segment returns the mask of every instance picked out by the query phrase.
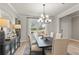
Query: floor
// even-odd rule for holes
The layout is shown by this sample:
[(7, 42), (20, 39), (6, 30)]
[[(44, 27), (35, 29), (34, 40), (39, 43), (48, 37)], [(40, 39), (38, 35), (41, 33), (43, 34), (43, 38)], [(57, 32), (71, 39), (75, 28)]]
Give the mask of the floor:
[(79, 55), (79, 39), (78, 41), (72, 40), (70, 40), (67, 51), (68, 51), (69, 54), (74, 55)]
[[(40, 51), (32, 51), (31, 54), (30, 53), (30, 46), (28, 44), (30, 43), (24, 42), (23, 41), (20, 45), (20, 46), (14, 54), (14, 55), (42, 55), (42, 52)], [(77, 41), (70, 41), (68, 47), (67, 51), (68, 49), (68, 53), (75, 55), (79, 55), (79, 42)]]
[(30, 47), (27, 42), (22, 42), (20, 46), (16, 51), (14, 54), (15, 55), (42, 55), (42, 52), (40, 51), (32, 51), (30, 54)]
[[(28, 47), (26, 42), (22, 42), (20, 45), (20, 47), (18, 48), (14, 54), (15, 55), (23, 55), (25, 50), (26, 50), (26, 47), (27, 49)], [(30, 52), (29, 50), (28, 52), (29, 49), (27, 50), (27, 54), (31, 53)]]

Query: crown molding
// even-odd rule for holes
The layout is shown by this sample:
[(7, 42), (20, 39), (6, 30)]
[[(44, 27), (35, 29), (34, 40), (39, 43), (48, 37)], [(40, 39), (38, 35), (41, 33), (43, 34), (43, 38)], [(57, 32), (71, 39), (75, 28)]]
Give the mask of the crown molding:
[(71, 16), (72, 18), (77, 17), (79, 17), (79, 13), (78, 15)]

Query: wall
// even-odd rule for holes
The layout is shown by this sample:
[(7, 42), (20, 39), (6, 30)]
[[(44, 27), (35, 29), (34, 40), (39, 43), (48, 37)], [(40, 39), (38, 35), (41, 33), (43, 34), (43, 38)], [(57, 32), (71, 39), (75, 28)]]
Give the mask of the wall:
[[(71, 38), (72, 30), (72, 18), (70, 16), (67, 16), (63, 17), (60, 21), (60, 32), (63, 34), (63, 38)], [(61, 31), (62, 31), (63, 32), (61, 32)]]
[(75, 16), (77, 17), (73, 17), (72, 20), (72, 38), (75, 39), (79, 39), (79, 16)]
[(1, 13), (0, 11), (0, 16), (7, 19), (11, 21), (11, 23), (15, 24), (13, 23), (15, 23), (16, 12), (6, 3), (0, 3), (0, 9)]
[[(8, 4), (4, 3), (0, 3), (0, 17), (4, 18), (11, 21), (10, 22), (10, 23), (15, 24), (15, 20), (16, 14), (13, 10)], [(8, 31), (9, 32), (8, 28), (4, 27), (5, 35), (5, 39), (7, 36)]]
[(52, 18), (52, 22), (48, 24), (47, 25), (47, 29), (48, 33), (52, 32), (56, 33), (57, 31), (57, 19), (56, 18)]
[[(67, 17), (68, 15), (72, 14), (78, 11), (79, 11), (79, 4), (76, 5), (71, 8), (59, 14), (59, 15), (57, 16), (58, 18), (62, 18), (65, 17), (64, 19), (66, 19), (66, 20), (62, 21), (63, 24), (62, 24), (62, 27), (64, 29), (64, 37), (70, 38), (69, 37), (73, 38), (73, 39), (79, 39), (79, 26), (78, 25), (79, 25), (79, 16), (75, 17), (72, 18), (72, 20), (67, 20)], [(69, 24), (67, 25), (67, 23)], [(79, 12), (78, 15), (79, 15)], [(73, 15), (76, 16), (76, 15)], [(69, 32), (69, 31), (71, 31)], [(71, 19), (71, 18), (70, 19)], [(58, 28), (58, 27), (57, 27)], [(59, 27), (60, 28), (60, 27)], [(69, 29), (68, 28), (69, 28)], [(69, 33), (69, 34), (68, 33)], [(68, 35), (67, 35), (68, 34)]]

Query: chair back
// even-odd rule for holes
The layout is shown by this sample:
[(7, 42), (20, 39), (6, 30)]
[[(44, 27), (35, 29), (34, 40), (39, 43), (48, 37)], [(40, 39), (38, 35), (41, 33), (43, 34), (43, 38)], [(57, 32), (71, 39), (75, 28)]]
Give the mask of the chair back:
[(68, 39), (55, 39), (53, 43), (52, 52), (52, 54), (57, 55), (64, 55), (68, 52), (67, 51)]
[(54, 32), (51, 32), (50, 34), (50, 38), (51, 36), (53, 39), (54, 35)]
[(30, 46), (31, 44), (31, 39), (29, 34), (28, 37), (28, 42), (27, 42)]
[(61, 39), (61, 33), (56, 33), (55, 38), (56, 39)]

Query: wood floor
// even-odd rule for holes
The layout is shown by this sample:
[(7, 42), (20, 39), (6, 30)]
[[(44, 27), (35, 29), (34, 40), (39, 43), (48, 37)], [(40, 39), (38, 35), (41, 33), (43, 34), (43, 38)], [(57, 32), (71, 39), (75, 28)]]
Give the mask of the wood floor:
[[(24, 55), (24, 53), (26, 49), (28, 46), (27, 42), (22, 42), (20, 46), (14, 54), (15, 55)], [(31, 53), (29, 52), (31, 51), (27, 52), (27, 54)], [(29, 49), (28, 48), (28, 50), (29, 50)]]
[[(70, 55), (79, 55), (79, 41), (70, 40), (68, 47), (68, 49), (67, 50)], [(30, 47), (27, 42), (22, 42), (20, 46), (14, 54), (15, 55), (29, 55), (30, 53)], [(32, 55), (42, 55), (38, 52), (35, 52), (37, 53), (33, 52)]]
[(68, 47), (68, 49), (67, 50), (70, 55), (79, 55), (79, 40), (73, 39), (75, 40), (70, 40)]
[[(14, 54), (15, 55), (42, 55), (42, 51), (30, 51), (30, 48), (29, 43), (25, 42), (22, 42), (20, 46)], [(34, 49), (35, 49), (35, 48), (34, 47)]]

